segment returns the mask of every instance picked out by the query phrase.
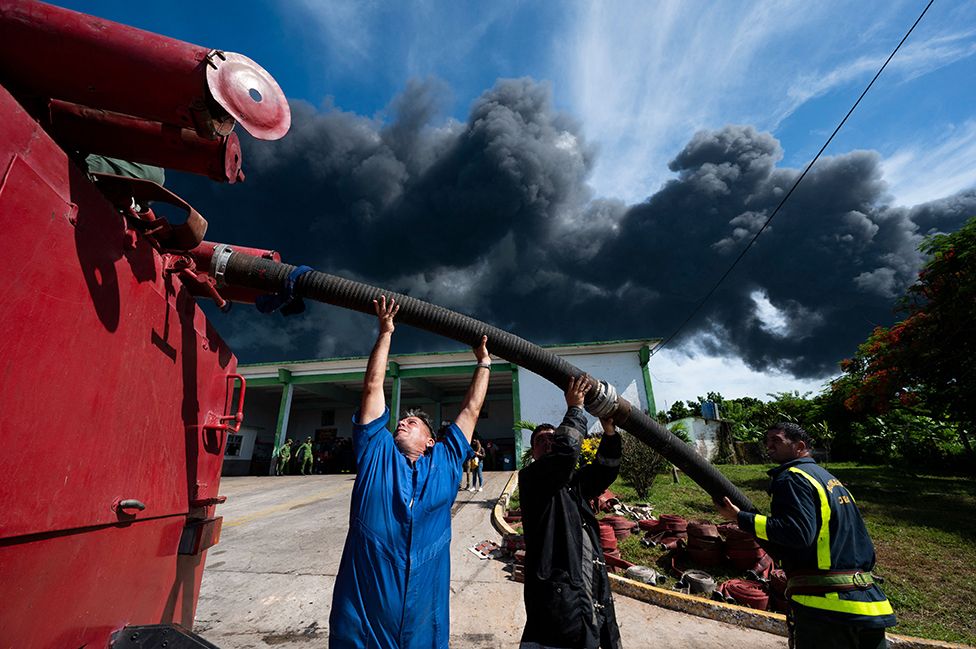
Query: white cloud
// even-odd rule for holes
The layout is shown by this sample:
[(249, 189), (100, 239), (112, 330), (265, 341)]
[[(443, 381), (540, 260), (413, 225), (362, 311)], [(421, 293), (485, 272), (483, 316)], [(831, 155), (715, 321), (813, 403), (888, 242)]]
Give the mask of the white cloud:
[(359, 0), (300, 0), (298, 4), (304, 10), (288, 14), (307, 27), (314, 25), (321, 35), (321, 41), (326, 47), (328, 52), (325, 56), (329, 63), (338, 67), (353, 68), (369, 60), (375, 39), (375, 23), (378, 5), (374, 2), (363, 2)]
[[(587, 3), (580, 6), (572, 31), (561, 44), (560, 59), (569, 62), (556, 88), (570, 87), (571, 111), (581, 118), (588, 139), (601, 147), (592, 181), (598, 195), (636, 202), (649, 196), (669, 177), (666, 164), (698, 129), (720, 127), (728, 123), (749, 123), (770, 131), (805, 104), (840, 87), (866, 83), (892, 50), (894, 35), (908, 26), (899, 24), (916, 9), (899, 11), (866, 10), (855, 16), (849, 4), (788, 2), (707, 4), (676, 2), (635, 2)], [(952, 23), (934, 23), (939, 17), (929, 16), (893, 60), (886, 72), (886, 81), (906, 82), (976, 54), (976, 30), (960, 31)]]
[(755, 290), (749, 295), (755, 306), (755, 315), (759, 322), (760, 329), (774, 336), (782, 338), (788, 336), (790, 332), (789, 321), (786, 315), (770, 301), (765, 291), (761, 290)]
[[(893, 76), (901, 80), (911, 80), (925, 75), (976, 53), (976, 31), (967, 31), (944, 35), (940, 35), (923, 41), (908, 41), (886, 67), (884, 75)], [(890, 51), (879, 50), (873, 54), (846, 61), (827, 71), (813, 70), (800, 76), (787, 90), (789, 101), (779, 111), (774, 121), (777, 125), (803, 104), (812, 99), (823, 95), (836, 88), (856, 81), (865, 83), (875, 75), (890, 55)]]
[[(412, 9), (412, 19), (416, 25), (424, 27), (439, 25), (437, 29), (419, 29), (410, 34), (409, 44), (405, 59), (407, 73), (413, 76), (428, 76), (437, 65), (474, 65), (474, 61), (485, 55), (483, 39), (492, 27), (510, 17), (515, 9), (509, 1), (481, 3), (476, 11), (468, 13), (447, 9), (435, 2), (421, 2)], [(450, 33), (450, 37), (445, 39), (445, 32)]]
[(735, 97), (761, 80), (750, 69), (774, 35), (788, 31), (809, 6), (786, 2), (769, 5), (750, 5), (746, 12), (741, 4), (709, 5), (707, 12), (698, 4), (682, 2), (644, 3), (589, 3), (580, 9), (574, 32), (564, 44), (570, 62), (566, 82), (571, 88), (573, 112), (581, 117), (587, 136), (602, 147), (592, 182), (600, 195), (634, 201), (647, 197), (666, 176), (666, 162), (695, 130), (709, 126), (719, 126), (742, 115)]
[(917, 141), (900, 148), (883, 162), (884, 177), (889, 185), (889, 190), (898, 205), (911, 206), (947, 196), (962, 190), (976, 186), (976, 121), (970, 121), (960, 126), (947, 128), (937, 141)]
[(749, 368), (740, 359), (700, 355), (694, 351), (688, 352), (680, 348), (675, 350), (664, 350), (652, 357), (649, 365), (657, 410), (665, 410), (677, 401), (692, 400), (699, 396), (705, 396), (710, 391), (719, 392), (726, 399), (748, 396), (768, 400), (768, 394), (791, 391), (819, 393), (830, 379), (798, 379), (786, 374), (775, 372), (757, 372)]

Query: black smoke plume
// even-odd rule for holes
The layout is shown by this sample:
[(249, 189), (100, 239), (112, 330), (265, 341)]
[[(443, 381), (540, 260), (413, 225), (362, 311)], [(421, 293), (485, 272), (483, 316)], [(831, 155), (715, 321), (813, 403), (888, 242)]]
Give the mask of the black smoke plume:
[[(369, 119), (328, 105), (320, 109), (295, 101), (292, 132), (276, 143), (245, 141), (245, 184), (225, 187), (181, 175), (172, 184), (212, 222), (208, 239), (281, 250), (284, 259), (391, 288), (465, 312), (541, 343), (667, 336), (687, 316), (748, 242), (796, 179), (799, 170), (776, 167), (783, 154), (777, 139), (745, 125), (697, 133), (668, 166), (676, 176), (639, 205), (594, 198), (586, 182), (598, 152), (585, 141), (580, 123), (554, 110), (548, 86), (527, 79), (502, 80), (476, 100), (465, 123), (439, 118), (444, 88), (436, 81), (413, 82), (391, 103), (385, 119)], [(855, 151), (820, 160), (737, 269), (671, 346), (694, 346), (712, 353), (741, 357), (754, 370), (780, 369), (802, 378), (828, 375), (876, 325), (892, 323), (896, 299), (913, 280), (922, 260), (916, 249), (923, 235), (954, 230), (976, 212), (976, 192), (969, 191), (911, 208), (891, 205), (876, 152)], [(373, 342), (367, 317), (318, 306), (293, 319), (262, 315), (240, 304), (232, 315), (215, 318), (244, 362), (366, 353)], [(457, 344), (401, 328), (394, 351), (455, 348)]]

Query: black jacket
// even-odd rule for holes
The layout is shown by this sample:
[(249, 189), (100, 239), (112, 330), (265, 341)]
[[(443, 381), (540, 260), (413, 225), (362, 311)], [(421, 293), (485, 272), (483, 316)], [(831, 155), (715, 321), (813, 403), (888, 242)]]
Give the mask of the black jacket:
[(595, 515), (588, 502), (601, 494), (617, 477), (621, 454), (620, 435), (603, 436), (594, 462), (576, 471), (582, 436), (586, 426), (582, 408), (571, 407), (555, 433), (551, 452), (519, 471), (519, 491), (526, 548), (524, 595), (527, 619), (521, 642), (549, 647), (618, 649), (620, 638)]

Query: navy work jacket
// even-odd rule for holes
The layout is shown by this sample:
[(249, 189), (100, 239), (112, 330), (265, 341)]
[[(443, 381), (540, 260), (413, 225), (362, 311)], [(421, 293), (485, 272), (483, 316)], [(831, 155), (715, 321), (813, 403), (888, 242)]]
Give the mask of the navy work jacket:
[[(742, 530), (754, 533), (771, 555), (781, 562), (785, 574), (856, 570), (870, 572), (875, 564), (875, 550), (853, 497), (843, 484), (811, 458), (798, 458), (770, 470), (771, 511), (769, 517), (742, 511), (738, 515), (738, 525)], [(856, 626), (875, 628), (893, 626), (896, 622), (892, 608), (878, 584), (865, 589), (830, 593), (822, 595), (796, 594), (790, 596), (792, 606), (801, 606), (811, 615)]]
[(451, 508), (457, 496), (462, 464), (472, 453), (470, 444), (457, 426), (452, 423), (445, 436), (412, 465), (397, 449), (392, 434), (385, 428), (390, 416), (388, 408), (377, 420), (362, 424), (354, 417), (353, 439), (358, 468), (351, 499), (349, 528), (335, 584), (330, 618), (329, 641), (330, 648), (448, 648), (449, 638)]

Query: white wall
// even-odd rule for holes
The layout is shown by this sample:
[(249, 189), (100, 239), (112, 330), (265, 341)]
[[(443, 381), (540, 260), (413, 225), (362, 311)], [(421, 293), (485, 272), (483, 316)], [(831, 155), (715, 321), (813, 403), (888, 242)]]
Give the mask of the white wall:
[(241, 449), (239, 455), (233, 456), (225, 456), (227, 460), (250, 461), (252, 457), (256, 438), (258, 433), (258, 429), (242, 426), (237, 434), (242, 437)]
[[(564, 354), (559, 356), (582, 370), (599, 379), (609, 381), (617, 389), (618, 394), (642, 410), (648, 407), (638, 353), (633, 351), (595, 354)], [(558, 426), (566, 411), (564, 394), (550, 382), (535, 373), (519, 368), (519, 387), (521, 418), (536, 424), (546, 422)], [(599, 421), (587, 414), (588, 430), (595, 431), (601, 430)], [(522, 431), (524, 448), (528, 448), (531, 431)]]
[(677, 425), (681, 426), (691, 440), (691, 445), (699, 455), (709, 461), (713, 461), (718, 449), (718, 440), (721, 422), (713, 420), (707, 420), (695, 417), (689, 417), (671, 423), (667, 426), (672, 429)]

